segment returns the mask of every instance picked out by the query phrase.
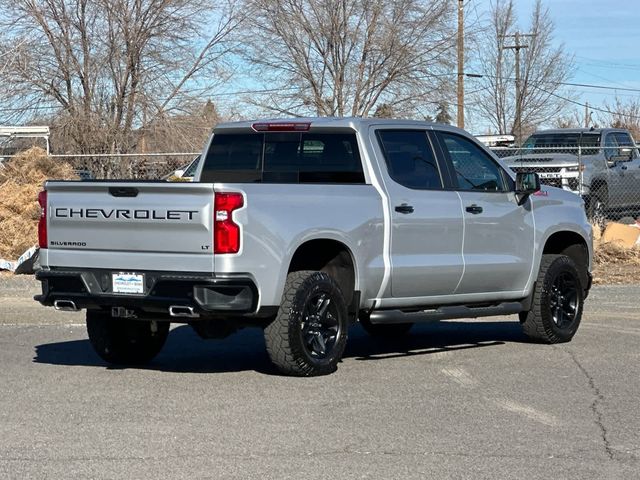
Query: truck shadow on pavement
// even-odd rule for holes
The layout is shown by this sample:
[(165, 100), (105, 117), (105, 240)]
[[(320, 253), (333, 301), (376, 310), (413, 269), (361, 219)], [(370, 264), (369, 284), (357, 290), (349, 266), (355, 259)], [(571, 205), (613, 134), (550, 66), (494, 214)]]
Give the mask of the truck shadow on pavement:
[[(189, 326), (179, 326), (171, 331), (165, 347), (153, 361), (145, 366), (126, 367), (110, 366), (96, 355), (87, 339), (42, 344), (35, 347), (34, 363), (75, 366), (99, 367), (113, 369), (138, 369), (171, 372), (212, 373), (250, 371), (277, 376), (277, 371), (271, 364), (267, 355), (261, 330), (249, 329), (241, 331), (224, 340), (201, 340)], [(349, 339), (344, 356), (345, 360), (353, 359), (360, 361), (382, 360), (392, 358), (418, 356), (451, 351), (501, 346), (507, 343), (520, 343), (528, 342), (517, 322), (464, 322), (449, 321), (431, 324), (415, 325), (408, 335), (397, 339), (372, 338), (359, 326), (352, 327), (349, 332)]]

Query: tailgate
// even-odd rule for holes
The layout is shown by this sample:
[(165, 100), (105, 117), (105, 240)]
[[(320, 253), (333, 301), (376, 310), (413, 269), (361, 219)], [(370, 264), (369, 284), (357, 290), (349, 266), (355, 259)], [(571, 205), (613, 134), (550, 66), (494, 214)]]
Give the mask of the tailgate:
[(166, 271), (213, 271), (213, 229), (212, 206), (214, 195), (213, 184), (152, 182), (48, 182), (46, 186), (48, 205), (48, 249), (44, 250), (43, 266), (161, 270)]

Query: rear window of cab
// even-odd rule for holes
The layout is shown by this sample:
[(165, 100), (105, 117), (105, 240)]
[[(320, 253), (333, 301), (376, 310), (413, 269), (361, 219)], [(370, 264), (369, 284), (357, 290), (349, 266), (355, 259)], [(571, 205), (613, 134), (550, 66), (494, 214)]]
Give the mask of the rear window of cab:
[(215, 134), (206, 155), (200, 181), (205, 182), (258, 183), (336, 183), (361, 184), (365, 181), (355, 132), (324, 133), (304, 132), (252, 132), (250, 133), (221, 133)]

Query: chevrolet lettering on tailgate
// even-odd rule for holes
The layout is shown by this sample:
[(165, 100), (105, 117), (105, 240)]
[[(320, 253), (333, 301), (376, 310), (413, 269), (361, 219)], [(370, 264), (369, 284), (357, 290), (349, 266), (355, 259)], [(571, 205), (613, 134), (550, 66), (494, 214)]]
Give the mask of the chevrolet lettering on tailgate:
[(111, 219), (142, 220), (146, 220), (150, 219), (159, 220), (193, 220), (198, 213), (198, 210), (159, 210), (137, 209), (109, 209), (87, 208), (57, 207), (53, 209), (55, 218), (62, 218)]

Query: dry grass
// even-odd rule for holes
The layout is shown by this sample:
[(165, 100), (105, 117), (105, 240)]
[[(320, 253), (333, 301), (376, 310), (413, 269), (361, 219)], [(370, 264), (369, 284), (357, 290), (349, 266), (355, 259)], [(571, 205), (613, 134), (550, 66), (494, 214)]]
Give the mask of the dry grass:
[(188, 178), (178, 177), (173, 175), (168, 178), (167, 177), (167, 181), (172, 182), (188, 182), (192, 181)]
[(636, 265), (640, 265), (640, 249), (636, 247), (630, 249), (622, 246), (616, 243), (612, 243), (596, 242), (594, 245), (594, 263), (600, 265), (625, 264)]
[(626, 248), (617, 243), (603, 242), (598, 234), (594, 231), (594, 259), (593, 272), (595, 284), (617, 284), (640, 283), (640, 247)]
[(78, 178), (69, 164), (48, 158), (43, 150), (39, 148), (32, 148), (4, 163), (4, 168), (0, 168), (0, 257), (9, 260), (15, 260), (26, 250), (37, 243), (37, 227), (40, 211), (37, 201), (38, 193), (47, 179), (73, 179)]

